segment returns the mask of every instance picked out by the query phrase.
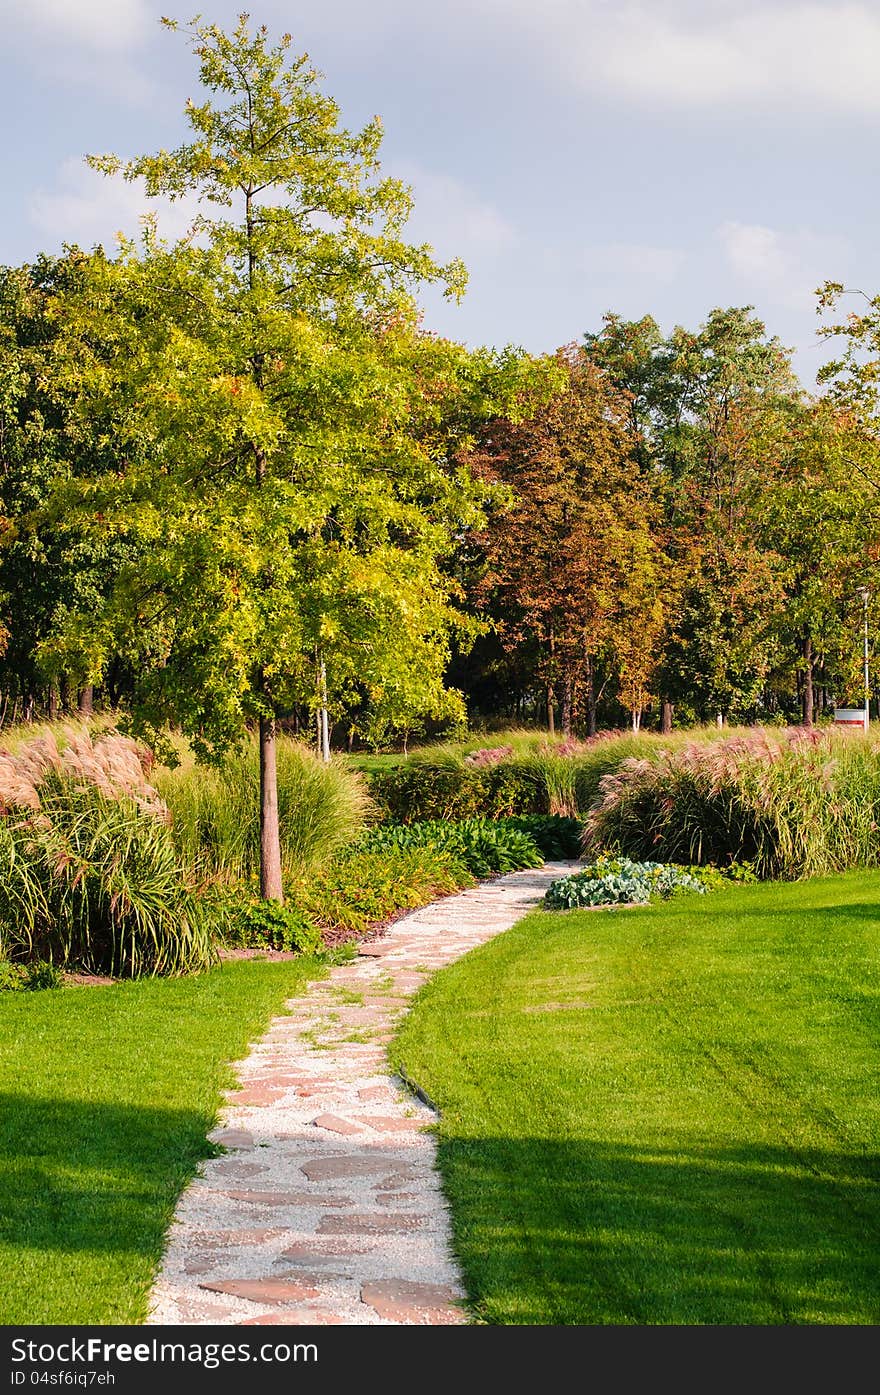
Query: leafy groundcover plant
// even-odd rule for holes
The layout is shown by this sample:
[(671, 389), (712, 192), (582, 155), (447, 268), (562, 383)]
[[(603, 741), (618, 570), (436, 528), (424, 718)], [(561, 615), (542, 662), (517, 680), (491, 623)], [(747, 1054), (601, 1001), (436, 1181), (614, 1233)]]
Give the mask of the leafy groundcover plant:
[(418, 823), (381, 825), (364, 836), (359, 845), (360, 850), (376, 853), (394, 849), (400, 850), (426, 849), (447, 855), (464, 866), (470, 874), (478, 878), (542, 865), (544, 859), (534, 839), (516, 826), (486, 818), (468, 818), (453, 822), (431, 820)]
[[(654, 897), (666, 899), (676, 894), (687, 892), (702, 894), (731, 880), (730, 872), (724, 873), (714, 868), (683, 866), (646, 861), (637, 862), (627, 858), (602, 857), (579, 872), (554, 881), (545, 893), (545, 905), (552, 910), (615, 904), (646, 904)], [(741, 880), (749, 879), (746, 869), (738, 869)]]

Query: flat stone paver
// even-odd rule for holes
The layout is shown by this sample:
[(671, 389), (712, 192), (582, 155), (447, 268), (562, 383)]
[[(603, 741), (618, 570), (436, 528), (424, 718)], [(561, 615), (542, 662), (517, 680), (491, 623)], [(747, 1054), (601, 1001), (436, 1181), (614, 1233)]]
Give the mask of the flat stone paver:
[(461, 1280), (451, 1254), (448, 1214), (435, 1165), (434, 1111), (389, 1073), (385, 1049), (411, 996), (435, 970), (507, 929), (538, 903), (550, 882), (577, 864), (557, 863), (510, 874), (408, 914), (375, 943), (362, 946), (356, 961), (338, 967), (287, 1006), (291, 1015), (276, 1018), (236, 1071), (242, 1088), (230, 1094), (220, 1122), (210, 1137), (228, 1151), (206, 1163), (180, 1198), (161, 1270), (151, 1297), (150, 1324), (399, 1324), (443, 1325), (465, 1322)]

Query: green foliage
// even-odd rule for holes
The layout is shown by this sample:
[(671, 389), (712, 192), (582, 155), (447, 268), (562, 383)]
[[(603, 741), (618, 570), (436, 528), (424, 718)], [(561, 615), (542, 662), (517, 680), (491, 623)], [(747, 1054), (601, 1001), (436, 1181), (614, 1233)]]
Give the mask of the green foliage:
[(402, 825), (386, 824), (372, 830), (364, 836), (359, 846), (368, 852), (377, 853), (390, 849), (424, 848), (446, 856), (465, 867), (470, 874), (478, 878), (542, 865), (543, 858), (536, 843), (529, 834), (505, 821), (496, 821), (486, 818), (471, 818), (457, 821), (431, 821)]
[[(259, 764), (256, 743), (250, 740), (212, 765), (194, 764), (188, 759), (173, 769), (156, 772), (155, 783), (171, 812), (175, 842), (184, 860), (211, 875), (247, 882), (259, 869)], [(371, 805), (361, 775), (341, 761), (323, 762), (304, 746), (285, 737), (278, 739), (277, 760), (280, 836), (283, 866), (290, 876), (319, 866), (356, 836)]]
[(451, 752), (445, 756), (414, 757), (402, 765), (372, 773), (369, 780), (370, 791), (383, 819), (393, 822), (416, 822), (435, 819), (461, 819), (486, 814), (489, 797), (489, 770), (467, 767), (459, 754)]
[(435, 848), (386, 846), (380, 851), (354, 850), (339, 856), (329, 865), (306, 878), (291, 882), (287, 900), (311, 922), (333, 937), (358, 935), (390, 920), (400, 913), (424, 905), (439, 896), (451, 893), (473, 884), (472, 877), (461, 863)]
[(880, 862), (880, 751), (874, 739), (826, 730), (793, 729), (777, 733), (766, 729), (703, 746), (689, 745), (677, 752), (624, 761), (618, 771), (602, 780), (602, 797), (587, 818), (585, 847), (612, 850), (636, 858), (655, 856), (670, 861), (704, 864), (748, 863), (760, 878), (799, 878), (855, 867), (874, 866)]
[(321, 932), (299, 909), (272, 901), (262, 900), (237, 906), (230, 909), (228, 930), (224, 937), (225, 943), (231, 947), (261, 948), (314, 955), (322, 948)]
[(681, 892), (705, 893), (709, 888), (710, 879), (701, 874), (702, 870), (648, 861), (636, 863), (628, 858), (601, 858), (577, 873), (554, 881), (545, 894), (545, 904), (551, 909), (565, 909), (621, 903), (647, 903), (654, 897), (664, 899)]
[(32, 990), (57, 989), (64, 985), (63, 972), (54, 964), (47, 960), (39, 959), (25, 964), (25, 987)]
[(369, 731), (462, 715), (462, 700), (443, 685), (453, 634), (464, 643), (476, 625), (458, 606), (459, 589), (446, 559), (493, 493), (459, 458), (475, 418), (523, 410), (533, 388), (540, 393), (556, 372), (513, 351), (473, 351), (421, 331), (414, 289), (432, 283), (457, 299), (466, 279), (460, 262), (438, 265), (429, 247), (404, 240), (412, 203), (408, 188), (380, 172), (380, 120), (351, 133), (306, 56), (294, 54), (287, 34), (277, 42), (242, 15), (231, 33), (197, 20), (184, 32), (199, 64), (202, 98), (186, 104), (187, 143), (124, 163), (113, 154), (90, 159), (106, 175), (144, 181), (149, 196), (195, 197), (197, 236), (168, 247), (148, 225), (141, 244), (123, 243), (115, 261), (95, 255), (84, 269), (85, 284), (60, 307), (57, 370), (74, 399), (82, 433), (97, 416), (114, 451), (111, 463), (53, 498), (57, 517), (75, 516), (93, 533), (122, 535), (136, 547), (136, 564), (121, 568), (97, 613), (73, 617), (59, 629), (56, 660), (80, 655), (87, 620), (93, 663), (103, 670), (121, 653), (135, 673), (135, 717), (147, 734), (177, 722), (201, 752), (235, 744), (248, 721), (326, 704), (334, 718), (356, 708)]
[(579, 819), (555, 814), (545, 815), (511, 815), (499, 821), (504, 827), (526, 834), (535, 844), (545, 859), (551, 861), (574, 859), (580, 857), (583, 825)]
[(22, 966), (13, 964), (5, 959), (0, 959), (0, 991), (20, 991), (24, 986), (24, 972)]
[(95, 788), (56, 773), (47, 777), (40, 788), (40, 810), (15, 809), (0, 820), (0, 953), (15, 960), (45, 959), (56, 965), (72, 965), (111, 975), (172, 974), (205, 968), (213, 959), (208, 913), (180, 860), (167, 826), (128, 799), (109, 799)]
[(22, 964), (12, 963), (5, 959), (0, 959), (0, 991), (17, 991), (55, 989), (64, 985), (63, 973), (57, 966), (46, 960), (35, 960)]
[(554, 744), (534, 737), (530, 749), (485, 766), (468, 764), (467, 747), (431, 748), (391, 767), (371, 770), (368, 775), (370, 793), (385, 821), (399, 823), (439, 820), (458, 820), (471, 817), (554, 816), (571, 819), (585, 813), (596, 799), (603, 776), (615, 771), (628, 756), (650, 756), (662, 749), (674, 749), (694, 739), (717, 740), (717, 731), (713, 728), (697, 733), (680, 732), (661, 737), (654, 733), (610, 732), (588, 741)]

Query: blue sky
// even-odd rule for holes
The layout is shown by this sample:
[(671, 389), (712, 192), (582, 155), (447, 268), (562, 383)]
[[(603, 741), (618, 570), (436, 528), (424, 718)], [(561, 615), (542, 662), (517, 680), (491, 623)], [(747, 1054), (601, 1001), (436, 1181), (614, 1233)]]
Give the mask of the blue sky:
[[(472, 279), (462, 307), (429, 301), (428, 325), (467, 343), (520, 344), (533, 351), (551, 350), (598, 326), (606, 309), (695, 327), (714, 305), (753, 304), (770, 329), (798, 350), (798, 369), (808, 387), (829, 350), (816, 342), (815, 286), (828, 277), (872, 294), (880, 290), (878, 143), (880, 107), (880, 4), (825, 0), (449, 0), (425, 5), (406, 0), (252, 0), (252, 20), (293, 33), (296, 49), (308, 51), (351, 126), (379, 112), (386, 126), (383, 167), (411, 183), (417, 204), (411, 235), (465, 261)], [(172, 0), (0, 0), (4, 38), (0, 83), (6, 213), (0, 228), (0, 261), (18, 262), (68, 241), (111, 243), (116, 228), (134, 231), (143, 201), (137, 189), (102, 179), (82, 165), (83, 154), (112, 150), (126, 156), (177, 143), (184, 136), (183, 102), (197, 91), (195, 64), (182, 37), (168, 34), (157, 22)], [(214, 0), (202, 13), (220, 24), (232, 22), (241, 5)]]

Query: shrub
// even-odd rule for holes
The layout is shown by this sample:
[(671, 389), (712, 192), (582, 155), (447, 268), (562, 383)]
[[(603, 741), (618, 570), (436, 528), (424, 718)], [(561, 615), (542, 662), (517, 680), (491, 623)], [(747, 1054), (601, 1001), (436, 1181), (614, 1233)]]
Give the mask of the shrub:
[(880, 858), (880, 752), (871, 740), (830, 731), (794, 729), (777, 733), (764, 730), (709, 745), (690, 744), (680, 751), (661, 755), (654, 761), (626, 759), (618, 772), (602, 779), (599, 802), (586, 821), (585, 848), (615, 850), (633, 857), (655, 856), (670, 861), (697, 863), (749, 862), (761, 878), (811, 876), (858, 866), (877, 865)]
[[(259, 766), (256, 745), (251, 742), (238, 751), (230, 753), (218, 767), (188, 764), (157, 774), (156, 782), (171, 811), (175, 841), (184, 859), (208, 873), (243, 882), (256, 875), (259, 867)], [(370, 803), (362, 777), (342, 762), (324, 763), (302, 745), (283, 737), (278, 743), (279, 816), (283, 867), (289, 876), (318, 866), (357, 835)]]
[(35, 990), (57, 989), (63, 986), (64, 979), (63, 972), (55, 965), (48, 961), (39, 959), (23, 965), (24, 985), (26, 989)]
[(74, 964), (98, 973), (121, 975), (177, 973), (206, 967), (213, 957), (207, 912), (178, 857), (170, 832), (164, 823), (127, 798), (110, 799), (95, 786), (53, 771), (40, 783), (40, 809), (14, 808), (0, 822), (0, 953), (16, 961), (44, 959), (56, 965)]
[(0, 991), (18, 991), (24, 988), (24, 980), (25, 976), (23, 966), (13, 964), (5, 959), (0, 959)]
[(431, 821), (402, 825), (384, 824), (366, 834), (359, 845), (363, 850), (376, 853), (391, 849), (404, 850), (423, 848), (445, 855), (463, 866), (477, 878), (542, 865), (543, 858), (535, 842), (529, 835), (505, 821), (495, 821), (483, 818), (472, 818), (453, 822)]
[(705, 893), (709, 887), (725, 880), (717, 873), (707, 877), (704, 870), (646, 861), (635, 862), (627, 858), (602, 858), (577, 873), (554, 881), (545, 894), (545, 903), (549, 908), (566, 909), (624, 903), (647, 903), (654, 895), (664, 899), (681, 892)]
[(369, 779), (370, 793), (384, 822), (406, 823), (437, 819), (459, 820), (485, 813), (488, 803), (490, 768), (466, 766), (461, 756), (451, 755), (445, 758), (435, 756), (429, 759), (414, 757), (405, 763), (388, 770), (374, 772)]
[(352, 849), (334, 859), (330, 865), (289, 885), (288, 900), (313, 924), (331, 935), (359, 935), (405, 911), (427, 904), (438, 896), (451, 893), (474, 883), (466, 868), (445, 854), (428, 847), (401, 848), (386, 846), (382, 850)]
[(546, 860), (552, 861), (574, 859), (580, 856), (583, 831), (583, 823), (580, 819), (555, 815), (516, 815), (507, 817), (500, 821), (507, 827), (526, 834), (531, 838)]
[(265, 900), (231, 906), (228, 915), (228, 929), (224, 937), (226, 943), (231, 946), (267, 949), (307, 954), (315, 954), (321, 949), (322, 941), (320, 929), (297, 907)]
[[(506, 747), (484, 748), (465, 756), (453, 748), (432, 748), (388, 770), (374, 771), (369, 776), (370, 791), (383, 820), (396, 823), (533, 815), (581, 816), (595, 803), (603, 777), (618, 770), (625, 759), (638, 755), (656, 759), (661, 751), (683, 744), (685, 737), (680, 733), (665, 739), (653, 734), (611, 732), (580, 742), (549, 743), (532, 735), (530, 742), (508, 743)], [(496, 758), (504, 751), (515, 752), (508, 758)]]
[(14, 964), (4, 959), (0, 959), (0, 991), (33, 991), (60, 988), (63, 984), (63, 972), (48, 961), (38, 960), (25, 964)]

